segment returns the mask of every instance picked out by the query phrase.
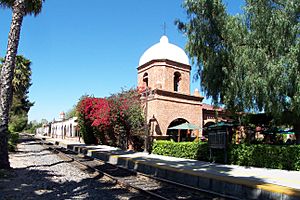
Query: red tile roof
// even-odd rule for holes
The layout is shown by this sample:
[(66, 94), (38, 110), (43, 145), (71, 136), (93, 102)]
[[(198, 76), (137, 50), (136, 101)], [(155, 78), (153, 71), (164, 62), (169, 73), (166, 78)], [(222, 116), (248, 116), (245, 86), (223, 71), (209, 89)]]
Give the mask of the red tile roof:
[(212, 105), (203, 103), (202, 106), (203, 109), (210, 110), (224, 111), (224, 109), (220, 107), (217, 107), (217, 108)]

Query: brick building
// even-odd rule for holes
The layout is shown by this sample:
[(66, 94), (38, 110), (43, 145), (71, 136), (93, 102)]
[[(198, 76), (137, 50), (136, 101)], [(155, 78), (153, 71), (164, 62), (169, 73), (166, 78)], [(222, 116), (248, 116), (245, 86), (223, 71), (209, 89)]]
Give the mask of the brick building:
[(226, 112), (227, 111), (223, 108), (219, 107), (215, 107), (212, 105), (207, 104), (203, 103), (202, 105), (203, 119), (203, 127), (207, 127), (216, 123), (216, 117), (218, 121), (228, 122), (232, 122), (232, 120), (230, 117), (230, 113)]
[[(138, 87), (145, 88), (142, 99), (145, 113), (150, 130), (149, 131), (151, 136), (155, 138), (168, 138), (171, 133), (167, 128), (186, 122), (188, 122), (202, 127), (202, 99), (197, 89), (194, 94), (190, 94), (190, 76), (191, 68), (188, 57), (184, 51), (176, 45), (169, 43), (167, 36), (162, 36), (159, 43), (155, 44), (144, 52), (140, 59), (138, 69)], [(195, 131), (192, 134), (193, 137), (199, 133)]]

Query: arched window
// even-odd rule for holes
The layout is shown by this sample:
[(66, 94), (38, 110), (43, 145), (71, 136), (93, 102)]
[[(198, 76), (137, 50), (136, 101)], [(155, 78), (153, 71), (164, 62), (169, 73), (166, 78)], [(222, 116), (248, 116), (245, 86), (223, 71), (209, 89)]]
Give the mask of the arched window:
[(179, 90), (179, 83), (181, 79), (181, 74), (179, 72), (175, 72), (174, 75), (174, 91), (178, 92)]
[(70, 133), (71, 138), (73, 133), (71, 132), (73, 131), (72, 128), (72, 124), (70, 124), (70, 130), (69, 128), (70, 132)]
[(143, 76), (143, 82), (145, 87), (148, 87), (148, 73), (145, 73)]
[(64, 136), (66, 136), (67, 132), (67, 126), (65, 124), (63, 131)]

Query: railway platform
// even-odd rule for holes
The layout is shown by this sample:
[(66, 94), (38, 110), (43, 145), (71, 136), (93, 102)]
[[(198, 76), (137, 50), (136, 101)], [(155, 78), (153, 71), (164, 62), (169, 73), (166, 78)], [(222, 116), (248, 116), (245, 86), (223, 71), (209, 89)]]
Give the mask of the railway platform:
[(225, 165), (194, 160), (163, 156), (141, 152), (124, 151), (117, 148), (104, 145), (89, 146), (77, 141), (70, 141), (45, 137), (41, 138), (46, 141), (95, 158), (139, 172), (176, 182), (193, 187), (211, 191), (217, 193), (235, 197), (238, 199), (265, 199), (288, 200), (293, 200), (300, 199), (300, 171), (294, 171), (239, 166), (233, 165)]

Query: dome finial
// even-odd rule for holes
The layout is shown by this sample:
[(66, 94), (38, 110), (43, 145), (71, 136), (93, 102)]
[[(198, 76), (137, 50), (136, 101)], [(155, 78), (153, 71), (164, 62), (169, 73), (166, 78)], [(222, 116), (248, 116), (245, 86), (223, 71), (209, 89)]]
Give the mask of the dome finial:
[(160, 38), (160, 43), (169, 43), (168, 37), (164, 35)]

